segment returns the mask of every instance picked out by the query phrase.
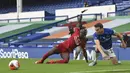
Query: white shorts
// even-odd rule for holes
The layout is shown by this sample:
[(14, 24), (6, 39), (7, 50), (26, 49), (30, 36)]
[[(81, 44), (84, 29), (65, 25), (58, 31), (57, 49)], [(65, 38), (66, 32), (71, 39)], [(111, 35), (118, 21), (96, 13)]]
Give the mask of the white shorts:
[(110, 57), (116, 57), (115, 52), (114, 54), (113, 48), (111, 48), (107, 50), (103, 49), (104, 52)]
[[(107, 50), (105, 49), (101, 46), (102, 50), (103, 48), (104, 53), (105, 53), (110, 57), (116, 57), (115, 52), (114, 54), (113, 48), (111, 48)], [(95, 49), (97, 50), (96, 47)]]

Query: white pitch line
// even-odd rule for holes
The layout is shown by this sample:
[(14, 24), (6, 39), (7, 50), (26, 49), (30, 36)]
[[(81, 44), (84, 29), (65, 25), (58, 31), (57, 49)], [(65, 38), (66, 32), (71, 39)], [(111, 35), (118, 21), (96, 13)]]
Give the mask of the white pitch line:
[[(92, 72), (96, 73), (103, 72), (107, 72), (111, 71), (114, 72), (121, 71), (125, 71), (130, 70), (130, 69), (117, 69), (113, 70), (101, 70), (89, 71), (85, 71), (73, 72), (68, 72), (69, 73), (94, 73)], [(130, 73), (130, 72), (129, 71), (129, 73)], [(66, 72), (66, 73), (67, 73), (67, 72)]]

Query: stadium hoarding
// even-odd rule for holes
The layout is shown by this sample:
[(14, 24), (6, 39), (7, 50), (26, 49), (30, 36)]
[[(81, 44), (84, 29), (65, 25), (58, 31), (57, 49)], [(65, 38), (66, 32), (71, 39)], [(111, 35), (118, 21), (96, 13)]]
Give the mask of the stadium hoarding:
[[(52, 48), (0, 48), (0, 58), (18, 58), (22, 59), (37, 58), (41, 58), (43, 55), (44, 54)], [(121, 48), (114, 48), (114, 50), (118, 59), (121, 60), (130, 60), (130, 57), (126, 56), (129, 55), (130, 51), (130, 48), (125, 49)], [(87, 51), (86, 49), (88, 55), (88, 59), (90, 60), (94, 58), (92, 58), (92, 53), (94, 49), (94, 47), (88, 47)], [(49, 58), (53, 59), (57, 59), (61, 58), (60, 55), (56, 54), (49, 57)], [(70, 58), (73, 59), (75, 51), (71, 54), (70, 53)], [(99, 60), (101, 60), (102, 59), (100, 55)], [(79, 56), (77, 60), (81, 59), (80, 58), (80, 56)]]
[[(101, 13), (102, 14), (102, 18), (106, 18), (107, 16), (108, 11), (109, 12), (115, 12), (116, 10), (116, 6), (114, 5), (107, 5), (103, 6), (97, 6), (89, 7), (75, 8), (61, 9), (57, 9), (55, 12), (57, 17), (58, 16), (62, 16), (67, 15), (69, 18), (80, 14), (82, 13), (80, 12), (87, 9), (88, 10), (81, 14), (91, 14), (91, 15), (87, 15), (87, 16), (83, 18), (88, 18), (86, 19), (95, 17), (94, 13), (95, 14), (100, 14)], [(73, 21), (78, 19), (74, 19), (73, 20), (69, 20), (69, 21)], [(56, 20), (59, 20), (59, 18), (56, 18)], [(114, 13), (113, 14), (113, 16), (115, 16)], [(92, 15), (92, 14), (93, 14), (94, 15)]]
[[(44, 54), (51, 49), (49, 48), (0, 48), (0, 58), (18, 58), (22, 59), (35, 58), (41, 58), (43, 55)], [(50, 57), (48, 58), (60, 58), (59, 55), (54, 55)]]

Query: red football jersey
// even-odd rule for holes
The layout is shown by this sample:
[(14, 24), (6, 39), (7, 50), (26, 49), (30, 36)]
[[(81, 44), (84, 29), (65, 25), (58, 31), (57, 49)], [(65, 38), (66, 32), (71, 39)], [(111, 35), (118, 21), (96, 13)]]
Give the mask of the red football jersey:
[(79, 37), (80, 33), (80, 29), (76, 27), (75, 29), (74, 27), (74, 32), (71, 37), (66, 40), (62, 43), (58, 45), (60, 49), (64, 50), (65, 52), (65, 49), (69, 51), (70, 52), (74, 51), (72, 50), (74, 49), (78, 46), (79, 46), (80, 44), (83, 49), (84, 45), (87, 45), (85, 44), (80, 43), (84, 41), (81, 41)]

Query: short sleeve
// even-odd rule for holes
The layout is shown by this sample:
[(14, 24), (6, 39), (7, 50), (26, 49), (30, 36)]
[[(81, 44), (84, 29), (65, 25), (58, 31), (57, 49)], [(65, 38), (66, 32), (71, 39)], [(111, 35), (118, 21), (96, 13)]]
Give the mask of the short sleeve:
[(93, 39), (96, 40), (98, 39), (96, 33), (93, 34)]
[(116, 31), (115, 31), (111, 29), (109, 29), (109, 33), (112, 35), (114, 35)]

